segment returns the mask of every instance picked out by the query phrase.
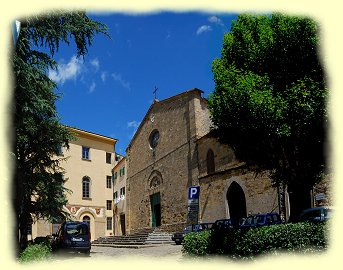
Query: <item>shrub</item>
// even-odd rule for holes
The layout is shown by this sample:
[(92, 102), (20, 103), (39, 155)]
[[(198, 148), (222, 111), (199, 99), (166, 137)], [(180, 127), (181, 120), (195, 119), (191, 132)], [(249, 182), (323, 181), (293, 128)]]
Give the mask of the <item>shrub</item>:
[(50, 258), (51, 254), (51, 246), (45, 243), (39, 243), (41, 244), (36, 244), (30, 245), (21, 253), (19, 257), (19, 261), (23, 263), (34, 261), (41, 261)]
[(187, 234), (183, 241), (182, 252), (195, 255), (216, 254), (222, 254), (233, 255), (233, 257), (248, 257), (279, 250), (294, 251), (323, 250), (328, 246), (328, 224), (324, 223), (299, 223), (293, 224), (289, 224), (284, 224), (261, 227), (245, 230), (239, 229), (219, 232), (207, 231), (195, 233), (195, 232)]
[(182, 243), (183, 247), (182, 248), (182, 252), (185, 253), (196, 255), (204, 255), (210, 253), (210, 249), (211, 245), (210, 240), (211, 242), (211, 231), (207, 230), (209, 231), (193, 232), (189, 233), (185, 235)]
[(327, 241), (328, 241), (326, 233), (327, 229), (327, 224), (309, 223), (298, 223), (294, 224), (283, 224), (263, 227), (251, 229), (242, 234), (241, 237), (235, 246), (233, 251), (236, 255), (247, 256), (255, 255), (277, 250), (298, 251), (309, 249), (322, 249), (327, 247)]

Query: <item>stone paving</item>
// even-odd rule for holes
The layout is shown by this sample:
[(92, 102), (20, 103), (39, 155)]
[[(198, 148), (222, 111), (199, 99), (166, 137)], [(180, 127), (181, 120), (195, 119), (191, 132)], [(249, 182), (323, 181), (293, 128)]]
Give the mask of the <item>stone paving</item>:
[(76, 260), (82, 259), (82, 261), (88, 261), (92, 259), (114, 259), (112, 260), (121, 259), (131, 259), (135, 258), (144, 259), (159, 259), (157, 260), (164, 259), (171, 260), (177, 262), (185, 259), (181, 251), (183, 245), (176, 245), (175, 243), (171, 244), (164, 244), (148, 245), (144, 245), (134, 248), (122, 248), (99, 246), (92, 246), (91, 250), (90, 255), (81, 254), (77, 253), (55, 253), (52, 260), (61, 262), (65, 261)]
[(170, 244), (160, 244), (158, 245), (153, 245), (145, 246), (138, 248), (114, 248), (110, 247), (92, 246), (91, 252), (90, 256), (94, 258), (105, 256), (115, 258), (119, 257), (134, 256), (146, 257), (147, 258), (151, 257), (180, 259), (182, 258), (182, 253), (181, 251), (182, 245)]

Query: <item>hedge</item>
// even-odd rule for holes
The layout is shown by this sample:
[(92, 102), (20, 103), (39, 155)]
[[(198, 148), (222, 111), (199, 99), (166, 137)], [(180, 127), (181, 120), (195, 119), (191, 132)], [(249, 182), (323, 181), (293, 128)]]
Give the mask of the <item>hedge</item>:
[(206, 231), (195, 233), (190, 233), (185, 236), (183, 242), (182, 252), (188, 254), (196, 255), (217, 254), (223, 254), (234, 255), (234, 257), (249, 257), (273, 251), (282, 250), (291, 251), (322, 250), (326, 249), (328, 244), (328, 224), (324, 223), (291, 223), (268, 226), (250, 229), (234, 229), (222, 232)]

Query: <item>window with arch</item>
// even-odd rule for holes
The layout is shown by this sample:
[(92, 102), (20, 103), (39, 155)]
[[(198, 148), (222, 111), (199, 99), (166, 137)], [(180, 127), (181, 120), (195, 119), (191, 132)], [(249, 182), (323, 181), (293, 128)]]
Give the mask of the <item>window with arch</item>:
[(214, 153), (212, 149), (209, 149), (207, 153), (207, 159), (206, 157), (207, 167), (207, 174), (209, 174), (215, 172), (215, 166)]
[(90, 188), (91, 180), (88, 176), (84, 176), (82, 179), (82, 198), (90, 198)]
[(87, 216), (84, 216), (82, 220), (83, 222), (87, 222), (89, 227), (90, 227), (90, 221), (91, 221), (90, 217), (86, 215)]

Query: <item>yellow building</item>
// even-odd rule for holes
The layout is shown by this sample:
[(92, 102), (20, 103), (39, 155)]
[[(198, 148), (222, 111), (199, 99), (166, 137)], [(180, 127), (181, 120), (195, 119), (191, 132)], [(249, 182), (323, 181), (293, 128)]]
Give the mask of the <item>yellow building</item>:
[(113, 178), (114, 182), (113, 193), (114, 207), (113, 211), (114, 227), (114, 235), (126, 235), (126, 224), (125, 220), (126, 204), (125, 196), (126, 192), (126, 179), (127, 173), (126, 158), (124, 157), (116, 164), (112, 171), (113, 173)]
[[(113, 194), (112, 169), (116, 163), (115, 144), (117, 140), (109, 137), (74, 128), (70, 128), (77, 139), (69, 143), (70, 149), (62, 149), (62, 157), (67, 159), (60, 164), (65, 171), (66, 188), (71, 190), (72, 194), (67, 194), (68, 203), (65, 207), (66, 211), (71, 214), (72, 218), (79, 221), (86, 221), (90, 223), (92, 241), (102, 236), (106, 236), (113, 235)], [(46, 236), (56, 232), (59, 224), (52, 224), (43, 221), (39, 221), (32, 226), (32, 239), (38, 236)]]

